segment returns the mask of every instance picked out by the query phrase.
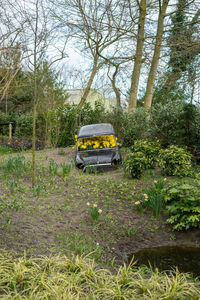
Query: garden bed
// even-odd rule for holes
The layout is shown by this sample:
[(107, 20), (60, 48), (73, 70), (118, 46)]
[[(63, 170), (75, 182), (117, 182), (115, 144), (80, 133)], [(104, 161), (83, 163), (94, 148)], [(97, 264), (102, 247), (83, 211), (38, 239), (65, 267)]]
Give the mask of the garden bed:
[[(13, 250), (20, 256), (26, 251), (26, 256), (34, 256), (56, 254), (64, 254), (68, 256), (75, 254), (84, 255), (89, 254), (101, 266), (106, 266), (110, 268), (128, 261), (129, 255), (141, 249), (169, 245), (183, 245), (200, 246), (200, 235), (199, 228), (181, 232), (173, 232), (170, 226), (165, 224), (166, 216), (162, 214), (158, 217), (153, 217), (151, 211), (138, 212), (135, 203), (141, 199), (146, 188), (153, 186), (153, 181), (163, 177), (158, 169), (147, 171), (140, 180), (125, 178), (122, 168), (95, 174), (87, 174), (73, 168), (74, 149), (68, 148), (61, 153), (57, 149), (53, 150), (38, 151), (36, 156), (37, 166), (37, 185), (33, 191), (31, 187), (31, 170), (29, 162), (31, 158), (31, 153), (21, 154), (25, 157), (24, 167), (20, 172), (20, 163), (18, 164), (19, 170), (7, 170), (5, 163), (10, 156), (1, 156), (1, 188), (0, 193), (1, 197), (0, 230), (0, 249)], [(92, 205), (97, 204), (102, 211), (98, 221), (93, 222), (89, 213), (87, 202)], [(166, 185), (175, 181), (180, 182), (184, 180), (173, 177), (168, 177)], [(16, 158), (18, 154), (11, 154)], [(8, 208), (5, 203), (9, 203)]]

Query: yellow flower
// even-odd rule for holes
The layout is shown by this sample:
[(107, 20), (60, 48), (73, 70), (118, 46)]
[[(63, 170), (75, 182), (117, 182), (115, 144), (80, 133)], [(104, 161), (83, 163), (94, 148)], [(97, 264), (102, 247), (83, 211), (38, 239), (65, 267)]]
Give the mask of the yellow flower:
[(139, 205), (140, 203), (140, 201), (135, 202), (136, 205)]
[(164, 181), (167, 181), (167, 178), (164, 178)]
[(143, 195), (145, 196), (143, 197), (148, 198), (148, 195), (146, 194)]
[(75, 146), (72, 146), (72, 149), (75, 149)]
[(101, 214), (102, 212), (101, 208), (100, 210), (99, 208), (98, 213)]
[(87, 202), (87, 206), (91, 205), (89, 204), (91, 203)]
[(82, 139), (79, 139), (78, 144), (79, 147), (83, 142)]
[(97, 208), (97, 204), (93, 204), (94, 209), (96, 206)]

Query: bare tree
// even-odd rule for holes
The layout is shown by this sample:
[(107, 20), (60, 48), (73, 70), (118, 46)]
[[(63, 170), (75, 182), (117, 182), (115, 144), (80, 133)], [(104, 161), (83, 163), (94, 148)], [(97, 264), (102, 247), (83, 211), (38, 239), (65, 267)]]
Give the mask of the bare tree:
[(95, 76), (101, 67), (108, 62), (102, 58), (101, 55), (108, 57), (113, 56), (113, 52), (117, 53), (117, 44), (119, 47), (119, 41), (125, 38), (126, 35), (130, 28), (130, 24), (127, 23), (125, 19), (125, 6), (123, 5), (123, 1), (109, 0), (97, 0), (93, 1), (81, 0), (61, 0), (55, 5), (59, 7), (59, 11), (55, 9), (55, 15), (64, 28), (70, 29), (72, 35), (74, 40), (74, 44), (82, 54), (88, 56), (92, 61), (92, 65), (90, 74), (80, 102), (78, 106), (81, 109), (88, 95)]
[(9, 89), (16, 76), (18, 72), (23, 58), (24, 52), (20, 42), (20, 35), (26, 23), (26, 20), (21, 21), (19, 16), (16, 18), (16, 10), (13, 9), (13, 4), (10, 0), (6, 1), (3, 0), (0, 9), (0, 103), (5, 99), (7, 99)]
[(21, 0), (15, 3), (13, 9), (18, 12), (19, 17), (22, 22), (26, 21), (26, 26), (20, 34), (20, 39), (21, 43), (26, 51), (27, 55), (23, 62), (24, 68), (26, 73), (29, 78), (32, 87), (33, 103), (33, 124), (32, 147), (32, 186), (34, 186), (36, 182), (36, 166), (35, 161), (36, 139), (36, 123), (37, 105), (39, 105), (41, 100), (39, 91), (41, 83), (40, 77), (38, 76), (40, 67), (42, 63), (46, 58), (47, 54), (53, 47), (55, 44), (57, 52), (57, 55), (51, 55), (48, 66), (49, 67), (54, 63), (62, 59), (65, 55), (65, 49), (66, 41), (59, 52), (55, 42), (57, 35), (56, 29), (52, 21), (50, 21), (50, 9), (46, 0), (37, 0), (29, 1), (25, 0)]

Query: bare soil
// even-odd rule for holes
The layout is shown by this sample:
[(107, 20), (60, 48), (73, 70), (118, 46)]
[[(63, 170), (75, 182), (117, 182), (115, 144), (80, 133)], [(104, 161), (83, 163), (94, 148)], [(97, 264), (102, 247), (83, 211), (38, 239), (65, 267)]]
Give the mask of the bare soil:
[[(165, 224), (166, 216), (162, 214), (159, 218), (152, 217), (151, 211), (140, 213), (136, 210), (135, 201), (140, 199), (145, 188), (152, 185), (153, 180), (160, 176), (159, 170), (155, 170), (152, 174), (147, 174), (140, 180), (125, 179), (122, 168), (110, 170), (96, 174), (85, 174), (74, 168), (65, 180), (59, 173), (56, 177), (49, 173), (48, 166), (51, 159), (58, 164), (70, 162), (74, 159), (74, 150), (66, 147), (64, 155), (60, 155), (58, 149), (41, 151), (37, 152), (37, 178), (44, 178), (42, 182), (46, 185), (46, 190), (42, 190), (41, 194), (37, 196), (32, 192), (30, 174), (22, 178), (18, 185), (24, 187), (24, 191), (16, 190), (14, 197), (9, 191), (8, 184), (1, 180), (0, 198), (6, 195), (8, 199), (12, 198), (22, 202), (21, 209), (11, 208), (3, 210), (0, 214), (0, 248), (15, 252), (20, 256), (24, 254), (33, 256), (69, 253), (84, 254), (93, 251), (101, 253), (93, 257), (101, 264), (105, 265), (114, 261), (119, 265), (132, 254), (142, 249), (161, 246), (172, 245), (200, 246), (200, 229), (189, 230), (185, 232), (172, 232), (171, 228)], [(96, 203), (102, 210), (99, 220), (93, 224), (88, 209), (87, 202)], [(25, 153), (26, 160), (31, 160), (31, 153)], [(40, 171), (42, 167), (46, 167), (42, 175)], [(2, 159), (6, 159), (5, 155)]]

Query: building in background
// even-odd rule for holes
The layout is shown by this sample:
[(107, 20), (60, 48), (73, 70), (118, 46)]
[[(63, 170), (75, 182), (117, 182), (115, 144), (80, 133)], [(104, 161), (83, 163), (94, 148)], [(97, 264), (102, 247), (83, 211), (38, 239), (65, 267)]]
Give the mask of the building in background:
[[(86, 102), (90, 103), (93, 108), (94, 108), (95, 102), (98, 101), (102, 102), (106, 110), (110, 111), (111, 110), (115, 107), (116, 107), (116, 103), (117, 103), (115, 98), (105, 98), (104, 95), (100, 93), (96, 90), (95, 89), (91, 89), (87, 98)], [(65, 104), (78, 105), (80, 101), (84, 91), (83, 89), (69, 89), (67, 90), (66, 91), (67, 95), (69, 96)], [(124, 99), (122, 99), (121, 104), (123, 109), (126, 110), (127, 110), (128, 104)]]

